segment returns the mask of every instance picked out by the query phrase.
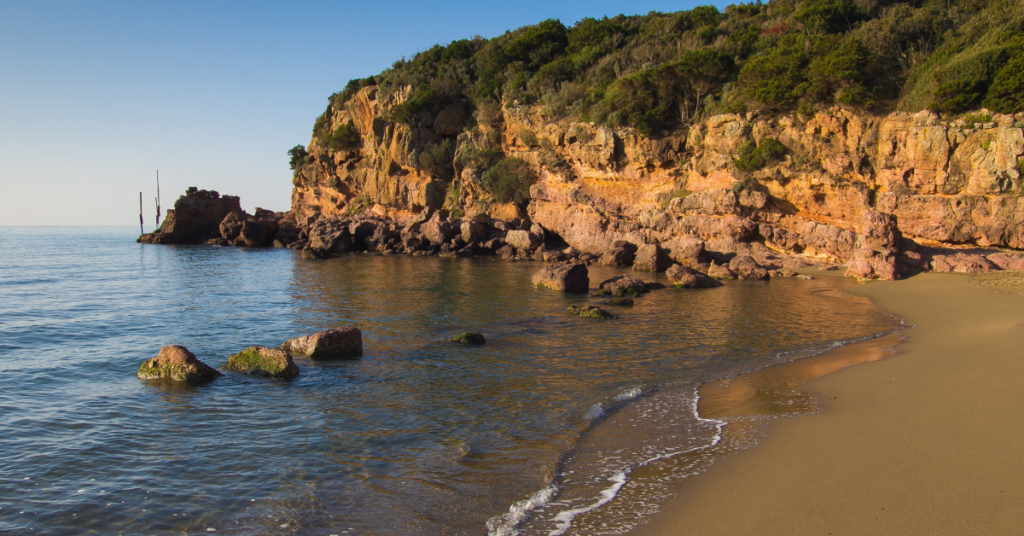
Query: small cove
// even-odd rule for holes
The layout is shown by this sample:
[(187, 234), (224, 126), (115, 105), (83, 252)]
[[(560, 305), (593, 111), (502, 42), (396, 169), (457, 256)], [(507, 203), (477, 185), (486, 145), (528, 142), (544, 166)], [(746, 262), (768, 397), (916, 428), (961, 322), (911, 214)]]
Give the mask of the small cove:
[[(214, 527), (219, 534), (478, 534), (489, 532), (551, 532), (544, 520), (593, 503), (609, 485), (605, 472), (710, 441), (716, 428), (692, 418), (692, 386), (820, 352), (839, 344), (892, 331), (894, 321), (872, 305), (837, 297), (842, 279), (735, 282), (711, 291), (656, 290), (640, 298), (632, 308), (609, 308), (621, 317), (610, 321), (573, 318), (562, 311), (588, 298), (532, 288), (530, 278), (541, 263), (501, 263), (492, 258), (450, 259), (352, 255), (325, 261), (305, 261), (293, 250), (138, 245), (131, 228), (4, 228), (0, 242), (0, 401), (5, 433), (0, 440), (0, 483), (7, 492), (0, 499), (0, 531), (41, 534), (200, 534)], [(325, 362), (298, 360), (303, 373), (294, 381), (267, 381), (231, 374), (199, 388), (139, 382), (134, 371), (165, 344), (183, 344), (211, 366), (222, 367), (228, 355), (253, 344), (275, 346), (287, 338), (348, 323), (363, 329), (365, 352), (360, 360)], [(485, 333), (489, 343), (481, 348), (452, 345), (446, 339), (465, 330)], [(518, 518), (505, 518), (511, 506), (553, 486)], [(591, 266), (591, 286), (623, 271)], [(642, 279), (666, 282), (661, 275), (641, 274)]]

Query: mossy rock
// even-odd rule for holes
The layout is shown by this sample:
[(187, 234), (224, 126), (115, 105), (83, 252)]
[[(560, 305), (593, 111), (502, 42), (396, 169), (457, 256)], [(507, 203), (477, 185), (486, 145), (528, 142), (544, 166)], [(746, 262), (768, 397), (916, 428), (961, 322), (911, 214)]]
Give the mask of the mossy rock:
[(612, 296), (613, 292), (610, 288), (603, 288), (597, 290), (589, 295), (589, 297), (594, 298), (599, 298), (603, 297)]
[(277, 379), (290, 379), (299, 375), (299, 368), (294, 362), (291, 355), (283, 350), (257, 346), (252, 346), (236, 354), (230, 356), (223, 370), (242, 373), (254, 376)]
[(621, 306), (630, 307), (634, 306), (634, 302), (633, 298), (625, 297), (621, 297), (619, 298), (613, 298), (606, 302), (606, 305), (611, 306)]
[(600, 308), (592, 306), (584, 306), (580, 307), (574, 306), (569, 306), (566, 311), (571, 314), (579, 316), (583, 318), (608, 319), (614, 319), (616, 316)]
[(486, 340), (483, 334), (476, 332), (465, 332), (451, 339), (451, 342), (460, 344), (475, 345), (485, 345)]
[(138, 378), (145, 380), (166, 380), (175, 382), (204, 383), (222, 375), (221, 373), (197, 359), (193, 353), (183, 346), (171, 345), (162, 348), (158, 356), (143, 362), (137, 373)]

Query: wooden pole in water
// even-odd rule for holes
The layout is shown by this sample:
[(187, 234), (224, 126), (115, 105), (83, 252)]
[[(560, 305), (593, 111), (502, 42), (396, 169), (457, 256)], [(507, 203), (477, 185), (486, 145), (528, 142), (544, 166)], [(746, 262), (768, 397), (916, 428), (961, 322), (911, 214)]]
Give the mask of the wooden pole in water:
[(160, 201), (159, 173), (157, 169), (156, 173), (157, 181), (157, 195), (155, 199), (156, 203), (156, 226), (159, 227), (160, 223), (160, 216), (161, 212)]
[(144, 224), (143, 215), (143, 196), (141, 191), (140, 193), (140, 234), (145, 234), (144, 231), (144, 227), (143, 222)]

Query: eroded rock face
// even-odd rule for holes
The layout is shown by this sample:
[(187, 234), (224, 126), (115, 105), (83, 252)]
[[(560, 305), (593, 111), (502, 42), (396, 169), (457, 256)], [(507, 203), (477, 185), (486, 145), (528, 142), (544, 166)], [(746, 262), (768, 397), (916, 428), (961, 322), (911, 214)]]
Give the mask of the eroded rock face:
[(314, 359), (330, 359), (354, 357), (361, 356), (363, 349), (361, 331), (354, 327), (339, 328), (321, 331), (313, 334), (292, 339), (284, 343), (280, 349), (302, 354)]
[(574, 264), (570, 265), (550, 265), (543, 268), (534, 275), (532, 279), (533, 285), (565, 292), (587, 292), (589, 288), (589, 276), (587, 267), (583, 264)]
[(277, 379), (290, 379), (298, 376), (300, 372), (299, 368), (294, 362), (291, 354), (283, 350), (259, 346), (252, 346), (236, 354), (231, 355), (223, 369), (228, 371), (237, 372), (254, 376)]
[(858, 248), (848, 263), (847, 274), (861, 279), (885, 279), (889, 280), (898, 279), (900, 275), (898, 263), (899, 247), (902, 237), (898, 227), (896, 217), (892, 215), (874, 211), (867, 211), (864, 217), (863, 227)]
[[(412, 96), (413, 87), (384, 92), (369, 86), (343, 106), (331, 106), (324, 115), (325, 130), (351, 124), (361, 136), (359, 146), (336, 150), (311, 140), (309, 162), (295, 176), (291, 210), (300, 229), (321, 217), (341, 217), (360, 199), (375, 214), (403, 221), (429, 207), (461, 209), (470, 217), (447, 229), (441, 220), (403, 233), (404, 250), (415, 251), (412, 232), (423, 234), (422, 243), (438, 250), (454, 238), (463, 242), (448, 255), (485, 242), (475, 216), (498, 220), (488, 228), (488, 239), (502, 238), (512, 247), (532, 254), (543, 242), (568, 244), (581, 255), (605, 256), (604, 264), (629, 266), (628, 253), (617, 249), (616, 243), (660, 244), (671, 262), (637, 252), (640, 270), (665, 270), (672, 261), (700, 272), (726, 270), (746, 279), (761, 272), (727, 268), (734, 258), (748, 254), (762, 269), (854, 262), (851, 274), (885, 278), (900, 276), (902, 266), (929, 270), (933, 263), (896, 245), (896, 271), (889, 250), (868, 247), (862, 237), (866, 215), (875, 212), (893, 215), (901, 236), (919, 243), (1024, 249), (1024, 205), (1019, 164), (1024, 155), (1023, 117), (995, 115), (990, 124), (969, 125), (928, 112), (869, 115), (835, 107), (810, 114), (726, 114), (710, 117), (680, 133), (653, 140), (632, 130), (572, 121), (547, 121), (541, 107), (502, 103), (500, 120), (470, 129), (472, 110), (459, 101), (401, 123), (388, 122), (384, 111)], [(481, 173), (458, 158), (489, 147), (533, 165), (536, 177), (525, 206), (493, 201), (480, 185)], [(778, 140), (788, 150), (782, 158), (754, 171), (739, 171), (732, 160), (740, 144), (767, 138)], [(452, 168), (422, 166), (420, 156), (448, 141), (453, 147)], [(527, 130), (546, 140), (544, 147), (525, 143), (519, 135)], [(447, 193), (448, 183), (460, 188)]]
[(140, 379), (147, 380), (167, 380), (176, 382), (203, 383), (214, 379), (222, 375), (219, 371), (198, 360), (195, 355), (186, 348), (178, 345), (170, 345), (162, 348), (157, 357), (143, 362), (137, 374)]

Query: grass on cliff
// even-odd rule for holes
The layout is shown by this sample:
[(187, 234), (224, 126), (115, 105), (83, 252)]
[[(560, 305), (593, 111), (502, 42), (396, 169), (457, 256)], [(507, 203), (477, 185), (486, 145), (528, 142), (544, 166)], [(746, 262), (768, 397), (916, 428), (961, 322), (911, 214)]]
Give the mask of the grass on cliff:
[[(332, 105), (340, 108), (363, 87), (375, 85), (385, 94), (410, 86), (414, 94), (385, 115), (392, 122), (415, 122), (423, 111), (431, 115), (452, 102), (468, 103), (481, 122), (493, 125), (501, 122), (500, 105), (539, 103), (549, 119), (569, 118), (615, 126), (630, 126), (647, 135), (658, 135), (719, 112), (810, 110), (835, 104), (879, 111), (932, 109), (943, 113), (960, 113), (984, 106), (1000, 114), (1024, 111), (1024, 5), (1018, 0), (771, 0), (766, 3), (729, 5), (723, 12), (712, 6), (699, 6), (688, 11), (583, 19), (570, 27), (553, 18), (488, 39), (478, 37), (437, 45), (398, 62), (378, 75), (350, 81), (344, 90), (331, 96)], [(525, 145), (536, 141), (526, 134)]]

